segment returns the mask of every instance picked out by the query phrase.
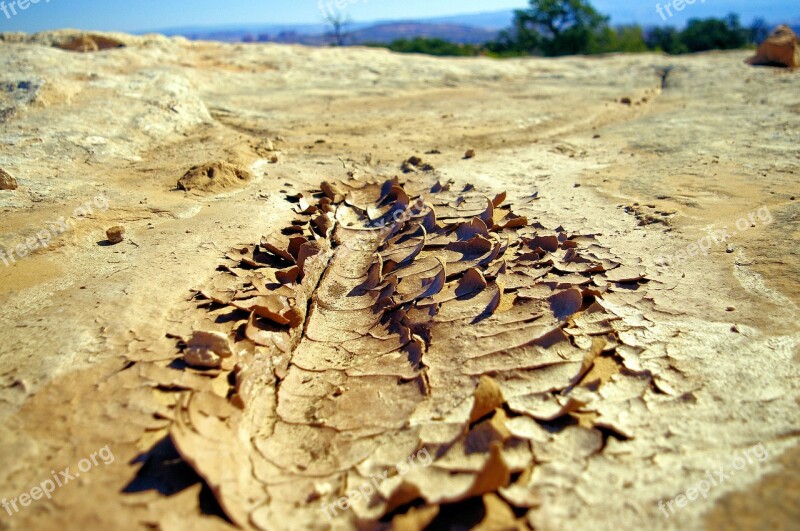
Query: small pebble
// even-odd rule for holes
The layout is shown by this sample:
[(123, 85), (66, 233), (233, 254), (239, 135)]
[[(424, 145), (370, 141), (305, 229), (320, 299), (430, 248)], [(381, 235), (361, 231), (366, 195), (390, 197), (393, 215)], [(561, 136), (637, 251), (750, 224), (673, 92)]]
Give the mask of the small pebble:
[(109, 242), (113, 244), (117, 244), (123, 241), (125, 236), (125, 228), (121, 226), (117, 226), (110, 228), (106, 231), (106, 235)]
[(476, 152), (474, 149), (470, 149), (465, 153), (464, 158), (467, 159), (471, 159), (476, 157)]
[(736, 308), (732, 306), (730, 306), (726, 308), (727, 313), (728, 312), (732, 312), (736, 310)]

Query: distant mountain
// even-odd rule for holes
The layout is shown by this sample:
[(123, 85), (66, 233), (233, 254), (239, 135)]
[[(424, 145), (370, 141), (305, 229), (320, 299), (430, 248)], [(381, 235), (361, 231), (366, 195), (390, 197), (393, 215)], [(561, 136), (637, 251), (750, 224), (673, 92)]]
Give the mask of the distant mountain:
[(498, 30), (484, 29), (471, 26), (452, 24), (439, 24), (408, 22), (398, 22), (373, 26), (352, 32), (349, 39), (356, 44), (370, 42), (388, 43), (400, 39), (411, 39), (419, 37), (443, 39), (452, 42), (464, 44), (482, 44), (497, 37)]
[[(348, 24), (347, 30), (351, 35), (350, 41), (354, 43), (375, 42), (389, 42), (396, 39), (421, 37), (438, 38), (465, 44), (478, 44), (495, 38), (499, 31), (510, 26), (513, 16), (512, 10), (477, 14), (449, 16), (422, 20), (362, 22)], [(324, 44), (329, 41), (325, 36), (329, 29), (325, 24), (287, 24), (283, 25), (249, 25), (218, 27), (189, 27), (164, 29), (156, 32), (169, 36), (182, 36), (194, 40), (211, 40), (229, 42), (250, 42), (254, 41), (307, 44), (312, 45)]]
[(167, 36), (183, 36), (192, 40), (212, 40), (228, 42), (240, 42), (244, 40), (250, 40), (255, 36), (263, 35), (268, 36), (276, 36), (280, 34), (294, 34), (300, 36), (316, 36), (324, 34), (328, 28), (323, 24), (297, 24), (295, 25), (247, 25), (223, 27), (193, 27), (171, 28), (154, 31)]
[[(296, 34), (302, 36), (317, 36), (323, 34), (327, 31), (327, 26), (323, 23), (315, 24), (262, 24), (258, 25), (246, 24), (231, 26), (205, 27), (189, 27), (165, 28), (154, 32), (170, 36), (184, 36), (188, 38), (208, 38), (213, 35), (214, 40), (241, 40), (242, 36), (253, 35), (263, 35)], [(355, 22), (349, 25), (350, 31), (358, 31), (370, 27), (401, 23), (413, 23), (439, 25), (467, 26), (481, 29), (500, 30), (509, 27), (513, 19), (513, 11), (505, 10), (499, 11), (475, 14), (449, 16), (426, 19), (409, 19), (405, 21), (391, 20), (383, 20), (368, 22)]]
[(450, 24), (495, 30), (499, 31), (510, 27), (513, 21), (514, 16), (514, 12), (510, 10), (499, 11), (467, 15), (460, 15), (427, 19), (418, 22), (422, 22), (434, 24)]
[[(374, 24), (352, 24), (346, 28), (348, 35), (347, 42), (351, 44), (374, 43), (387, 43), (400, 39), (411, 39), (419, 37), (438, 38), (461, 44), (480, 44), (497, 37), (499, 29), (451, 23), (428, 23), (410, 21)], [(171, 36), (179, 35), (194, 40), (208, 40), (228, 42), (271, 42), (314, 45), (322, 45), (331, 41), (326, 35), (329, 29), (325, 26), (270, 26), (230, 29), (178, 29), (159, 32)]]
[[(662, 0), (658, 2), (633, 3), (628, 0), (592, 0), (593, 5), (601, 12), (610, 16), (612, 25), (631, 24), (635, 23), (646, 27), (670, 25), (682, 27), (692, 18), (722, 17), (731, 12), (739, 14), (744, 25), (748, 25), (756, 18), (764, 18), (772, 25), (789, 22), (797, 32), (800, 28), (800, 8), (795, 0), (727, 0), (723, 2), (713, 2), (688, 4), (679, 12), (671, 8), (668, 12), (663, 6), (672, 6), (675, 0)], [(464, 44), (478, 44), (495, 38), (499, 31), (510, 26), (513, 20), (513, 9), (483, 13), (401, 21), (358, 22), (350, 24), (346, 30), (352, 35), (349, 41), (355, 44), (369, 42), (390, 42), (397, 39), (421, 37), (438, 38)], [(231, 42), (271, 42), (322, 45), (330, 41), (325, 35), (329, 28), (324, 24), (310, 24), (256, 25), (250, 24), (212, 28), (194, 27), (164, 29), (158, 32), (169, 36), (180, 35), (195, 40), (211, 40)], [(657, 6), (662, 6), (663, 19), (658, 13)]]

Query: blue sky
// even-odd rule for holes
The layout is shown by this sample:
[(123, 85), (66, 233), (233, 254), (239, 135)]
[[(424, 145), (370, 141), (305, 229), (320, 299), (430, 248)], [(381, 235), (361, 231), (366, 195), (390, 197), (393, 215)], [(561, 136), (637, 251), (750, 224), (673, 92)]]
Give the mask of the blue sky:
[[(66, 27), (103, 30), (136, 31), (185, 26), (212, 26), (242, 24), (266, 24), (321, 23), (323, 18), (317, 0), (59, 0), (39, 0), (38, 4), (30, 4), (25, 11), (17, 9), (17, 15), (12, 14), (10, 19), (0, 11), (0, 31), (22, 31), (31, 32)], [(383, 19), (406, 19), (520, 8), (527, 5), (526, 0), (338, 0), (340, 5), (345, 5), (344, 12), (356, 20), (365, 21)], [(4, 0), (8, 5), (12, 0)]]
[[(84, 29), (135, 32), (180, 27), (321, 23), (323, 16), (319, 0), (23, 0), (0, 0), (0, 31), (19, 31), (32, 32), (66, 27)], [(747, 24), (754, 16), (763, 16), (771, 21), (800, 20), (800, 2), (796, 0), (697, 0), (667, 21), (657, 18), (655, 4), (671, 3), (675, 0), (591, 0), (601, 12), (612, 14), (612, 22), (653, 24), (670, 23), (681, 26), (689, 17), (721, 16), (732, 11), (740, 13)], [(527, 0), (321, 0), (322, 4), (339, 2), (342, 12), (356, 21), (399, 19), (415, 19), (448, 15), (486, 12), (527, 7)], [(3, 1), (8, 15), (3, 13)]]

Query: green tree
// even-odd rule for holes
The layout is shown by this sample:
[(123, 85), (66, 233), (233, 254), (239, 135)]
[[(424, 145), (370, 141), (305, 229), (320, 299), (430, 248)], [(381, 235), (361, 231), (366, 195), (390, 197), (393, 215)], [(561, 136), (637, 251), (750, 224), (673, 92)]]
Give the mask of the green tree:
[(689, 52), (698, 52), (710, 50), (716, 50), (735, 49), (744, 47), (748, 41), (748, 29), (742, 28), (738, 15), (730, 14), (724, 19), (691, 19), (687, 27), (681, 34), (681, 40)]
[(534, 29), (527, 26), (523, 18), (517, 15), (523, 11), (516, 11), (512, 28), (502, 31), (499, 36), (498, 40), (487, 43), (486, 46), (489, 51), (499, 55), (516, 55), (541, 53), (542, 47), (542, 35)]
[(596, 11), (587, 0), (529, 0), (530, 8), (515, 11), (514, 23), (511, 29), (500, 36), (499, 40), (489, 45), (490, 51), (522, 51), (530, 53), (539, 53), (549, 56), (558, 56), (590, 53), (596, 50), (608, 27), (608, 18)]
[(672, 27), (656, 27), (648, 30), (645, 38), (645, 42), (648, 48), (653, 50), (660, 51), (670, 54), (678, 54), (687, 53), (688, 49), (681, 39), (681, 35), (679, 31)]
[(648, 51), (648, 47), (645, 42), (643, 31), (641, 27), (637, 25), (628, 25), (615, 28), (606, 27), (598, 36), (595, 40), (594, 46), (591, 52), (596, 53), (620, 52), (625, 53), (639, 53)]
[(468, 45), (462, 45), (435, 38), (430, 38), (418, 37), (412, 40), (402, 39), (393, 41), (388, 47), (390, 50), (401, 53), (417, 53), (438, 56), (472, 56), (477, 55), (477, 50), (474, 46)]

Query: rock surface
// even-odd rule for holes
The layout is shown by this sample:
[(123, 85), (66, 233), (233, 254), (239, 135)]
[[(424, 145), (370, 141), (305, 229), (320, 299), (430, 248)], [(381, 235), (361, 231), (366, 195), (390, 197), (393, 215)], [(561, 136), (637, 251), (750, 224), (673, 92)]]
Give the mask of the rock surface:
[[(210, 313), (223, 303), (241, 306), (253, 292), (276, 290), (281, 304), (292, 306), (282, 287), (298, 282), (300, 270), (252, 245), (274, 231), (295, 231), (299, 211), (311, 211), (317, 231), (333, 230), (335, 202), (352, 203), (355, 191), (326, 185), (333, 198), (321, 193), (321, 183), (371, 177), (392, 179), (410, 156), (423, 153), (433, 171), (408, 174), (438, 180), (437, 190), (497, 193), (496, 220), (506, 214), (499, 194), (507, 192), (509, 204), (526, 203), (530, 225), (590, 236), (579, 242), (619, 258), (621, 264), (599, 289), (617, 288), (611, 325), (582, 314), (574, 327), (624, 326), (612, 356), (589, 357), (579, 392), (595, 398), (590, 407), (550, 394), (552, 400), (511, 405), (560, 419), (544, 433), (539, 423), (512, 422), (514, 434), (527, 434), (537, 463), (516, 479), (537, 487), (486, 493), (475, 500), (477, 513), (540, 529), (726, 528), (741, 522), (764, 528), (796, 521), (798, 433), (800, 418), (800, 259), (793, 246), (800, 236), (798, 205), (800, 106), (796, 73), (749, 68), (741, 51), (674, 57), (653, 54), (548, 60), (447, 59), (399, 55), (376, 49), (220, 44), (152, 36), (107, 35), (126, 46), (82, 55), (52, 46), (82, 35), (66, 32), (0, 36), (0, 156), (6, 169), (25, 182), (26, 193), (0, 194), (0, 358), (0, 497), (16, 498), (56, 470), (72, 467), (108, 444), (117, 457), (12, 517), (18, 528), (151, 526), (174, 529), (231, 529), (226, 520), (201, 510), (201, 481), (169, 441), (177, 423), (184, 438), (199, 434), (191, 455), (196, 465), (221, 465), (206, 476), (229, 479), (236, 445), (203, 454), (204, 443), (238, 425), (262, 444), (250, 461), (253, 472), (226, 483), (217, 499), (251, 501), (232, 488), (265, 490), (258, 478), (313, 476), (300, 456), (306, 446), (278, 444), (303, 438), (278, 420), (292, 417), (326, 434), (325, 418), (335, 418), (337, 400), (355, 410), (360, 367), (296, 377), (303, 368), (285, 357), (291, 345), (245, 348), (248, 389), (231, 389), (228, 372), (177, 370), (177, 337), (190, 337), (194, 330), (241, 330), (236, 351), (247, 334), (262, 342), (279, 338), (274, 322)], [(268, 485), (270, 503), (243, 520), (256, 527), (288, 527), (292, 496), (312, 490), (327, 501), (348, 484), (309, 479)], [(253, 175), (218, 188), (203, 171), (200, 194), (177, 191), (174, 183), (189, 167), (222, 160)], [(666, 517), (658, 503), (671, 501), (723, 466), (728, 479)], [(501, 316), (542, 294), (508, 290), (490, 305)], [(140, 246), (98, 246), (106, 227), (123, 224)], [(573, 311), (580, 301), (573, 287), (550, 302), (562, 315)], [(475, 408), (473, 397), (449, 411), (464, 416), (498, 406), (501, 397)], [(559, 252), (562, 241), (543, 233), (530, 251)], [(110, 208), (84, 216), (79, 207), (103, 192)], [(380, 450), (386, 462), (414, 441), (392, 439)], [(232, 392), (257, 393), (257, 409), (238, 407)], [(325, 333), (334, 336), (336, 322), (309, 303)], [(4, 263), (9, 251), (39, 241), (36, 252)], [(542, 280), (561, 287), (586, 282), (571, 274)], [(473, 222), (459, 230), (480, 242), (487, 227)], [(489, 461), (454, 462), (473, 471), (502, 459), (494, 449)], [(735, 460), (761, 443), (765, 450), (734, 471)], [(361, 346), (343, 359), (373, 359), (375, 351)], [(379, 408), (377, 400), (363, 403), (383, 418), (401, 408)], [(407, 517), (420, 522), (436, 517), (424, 506)], [(575, 333), (574, 342), (597, 354), (591, 338)], [(385, 385), (392, 393), (414, 395), (419, 387)], [(375, 471), (376, 459), (359, 463), (352, 474)], [(435, 417), (437, 411), (418, 411), (402, 424)], [(280, 269), (280, 279), (253, 272), (266, 265)], [(334, 278), (319, 283), (337, 303)], [(308, 528), (324, 528), (327, 519), (320, 511)], [(349, 454), (317, 459), (340, 466)], [(596, 428), (597, 414), (612, 421), (606, 430)], [(485, 433), (506, 433), (507, 427), (491, 423)], [(291, 401), (271, 402), (283, 386)], [(269, 164), (273, 147), (281, 151), (279, 164)], [(508, 499), (527, 510), (508, 513)], [(471, 207), (456, 197), (446, 208)], [(314, 201), (285, 201), (301, 192)], [(467, 146), (481, 156), (462, 161)], [(478, 362), (465, 359), (454, 375)]]
[(779, 66), (794, 68), (800, 67), (800, 41), (795, 33), (787, 26), (781, 25), (772, 32), (765, 42), (759, 45), (755, 56), (748, 59), (748, 63), (754, 65)]
[(17, 190), (18, 186), (17, 180), (7, 172), (0, 167), (0, 190)]

